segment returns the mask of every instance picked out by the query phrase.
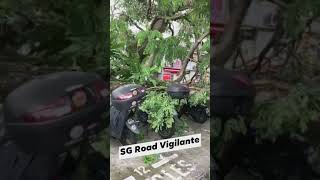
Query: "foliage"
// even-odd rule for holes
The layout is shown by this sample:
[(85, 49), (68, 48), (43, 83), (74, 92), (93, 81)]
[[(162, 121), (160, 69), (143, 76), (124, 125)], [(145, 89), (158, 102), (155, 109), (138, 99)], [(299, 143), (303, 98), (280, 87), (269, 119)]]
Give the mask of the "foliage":
[(297, 87), (291, 91), (287, 97), (271, 102), (260, 105), (255, 112), (258, 112), (254, 116), (251, 126), (256, 129), (257, 136), (262, 139), (276, 140), (276, 138), (282, 135), (286, 135), (299, 134), (304, 132), (307, 130), (307, 126), (310, 121), (314, 120), (320, 111), (320, 90), (316, 89), (309, 89), (301, 85), (297, 85)]
[[(99, 68), (100, 64), (106, 66), (107, 53), (106, 55), (107, 44), (106, 42), (107, 36), (106, 5), (104, 1), (68, 0), (43, 1), (35, 0), (26, 1), (20, 0), (15, 1), (5, 0), (0, 3), (0, 7), (5, 9), (10, 21), (13, 21), (12, 26), (12, 30), (18, 35), (13, 38), (18, 38), (19, 45), (28, 44), (32, 47), (32, 54), (40, 57), (47, 61), (42, 63), (49, 63), (70, 66), (74, 64), (79, 65), (84, 69), (91, 68)], [(24, 23), (29, 25), (23, 25)]]
[[(213, 117), (213, 118), (211, 122), (211, 130), (212, 130), (211, 134), (212, 138), (220, 138), (220, 141), (222, 138), (225, 142), (226, 141), (230, 140), (233, 134), (233, 133), (237, 133), (246, 134), (247, 132), (247, 128), (243, 118), (242, 117), (229, 119), (226, 121), (224, 127), (222, 125), (223, 121), (219, 118)], [(221, 134), (224, 137), (220, 137)]]
[(159, 154), (152, 154), (154, 155), (150, 155), (144, 156), (144, 162), (146, 165), (150, 165), (154, 163), (159, 160)]
[(105, 158), (109, 158), (110, 154), (110, 144), (108, 138), (109, 140), (109, 134), (107, 130), (105, 130), (101, 132), (98, 136), (97, 141), (93, 142), (91, 145), (96, 151), (101, 153)]
[(130, 76), (130, 66), (135, 64), (138, 63), (138, 59), (137, 55), (131, 54), (129, 53), (131, 52), (126, 52), (127, 47), (128, 47), (130, 42), (131, 42), (129, 37), (131, 32), (128, 30), (128, 26), (127, 22), (124, 21), (119, 19), (115, 19), (111, 18), (110, 25), (110, 58), (111, 76), (113, 77), (117, 77), (117, 79), (124, 79)]
[(176, 126), (175, 127), (176, 133), (178, 136), (182, 136), (183, 135), (185, 130), (188, 128), (188, 124), (187, 124), (185, 119), (184, 119), (182, 116), (178, 122), (176, 122)]
[(171, 129), (173, 122), (174, 124), (174, 120), (173, 116), (175, 111), (175, 108), (178, 103), (177, 101), (172, 99), (167, 93), (160, 93), (155, 91), (151, 91), (146, 97), (146, 98), (143, 102), (139, 108), (148, 114), (148, 121), (151, 125), (152, 128), (157, 132), (163, 128), (166, 127)]
[(210, 58), (209, 56), (211, 55), (207, 54), (209, 55), (204, 56), (201, 61), (198, 65), (198, 69), (200, 74), (202, 75), (206, 75), (204, 74), (207, 73), (207, 69), (209, 68), (210, 64)]
[(211, 128), (210, 133), (214, 148), (213, 150), (213, 154), (217, 155), (218, 154), (225, 143), (232, 139), (232, 138), (235, 134), (239, 134), (245, 135), (247, 132), (247, 127), (243, 118), (241, 117), (229, 119), (225, 121), (221, 119), (216, 117), (212, 117), (210, 124)]
[[(110, 22), (111, 30), (111, 73), (119, 80), (134, 82), (143, 82), (143, 84), (149, 84), (156, 85), (155, 77), (165, 65), (167, 65), (178, 59), (184, 60), (195, 39), (209, 30), (209, 1), (202, 0), (198, 1), (188, 1), (180, 0), (166, 1), (160, 0), (152, 1), (130, 0), (117, 0), (114, 7), (112, 9)], [(201, 56), (209, 53), (208, 39), (201, 49), (199, 49)], [(153, 27), (153, 23), (157, 21), (157, 17), (163, 19), (164, 23), (157, 28)], [(205, 58), (206, 61), (202, 64), (201, 70), (209, 68), (209, 58)]]
[(238, 119), (229, 119), (226, 123), (224, 128), (224, 132), (223, 137), (225, 141), (231, 140), (233, 133), (237, 133), (246, 134), (247, 132), (247, 128), (243, 118), (238, 117), (240, 118)]
[(315, 77), (320, 75), (320, 63), (317, 58), (313, 56), (306, 52), (302, 53), (299, 53), (300, 57), (301, 57), (299, 63), (300, 61), (300, 65), (297, 67), (300, 73), (295, 76), (300, 76), (300, 80), (304, 80), (302, 79), (301, 78), (301, 74), (303, 74), (304, 78), (308, 78), (311, 79)]
[(185, 1), (187, 0), (158, 0), (152, 1), (152, 5), (148, 1), (134, 0), (127, 0), (122, 2), (122, 8), (126, 9), (127, 14), (130, 14), (132, 18), (133, 19), (139, 22), (144, 22), (156, 16), (172, 16), (177, 12), (192, 8), (198, 15), (204, 17), (204, 16), (208, 17), (210, 16), (209, 9), (209, 1), (203, 0), (199, 0), (195, 1), (191, 0)]
[(143, 133), (141, 133), (137, 135), (138, 140), (140, 141), (144, 140), (145, 136), (145, 134)]
[(131, 82), (141, 84), (141, 85), (146, 84), (148, 85), (149, 83), (156, 87), (157, 84), (157, 80), (153, 75), (161, 71), (161, 65), (160, 67), (154, 66), (150, 68), (148, 67), (142, 67), (144, 66), (139, 64), (134, 68), (132, 70), (132, 75), (128, 78), (130, 81)]
[(138, 47), (143, 45), (145, 41), (147, 43), (143, 53), (146, 55), (152, 54), (157, 51), (157, 61), (159, 65), (164, 58), (167, 62), (171, 62), (176, 59), (182, 58), (186, 56), (187, 52), (186, 48), (180, 43), (180, 38), (176, 36), (163, 37), (163, 34), (158, 31), (146, 30), (148, 31), (141, 31), (137, 34), (136, 39), (137, 37), (137, 43)]
[(265, 139), (274, 141), (279, 137), (283, 135), (302, 135), (307, 129), (308, 124), (310, 121), (317, 120), (320, 110), (320, 89), (311, 89), (299, 84), (289, 93), (291, 94), (281, 99), (277, 99), (273, 101), (267, 102), (256, 107), (252, 114), (248, 117), (251, 122), (249, 128), (242, 117), (235, 119), (222, 120), (218, 118), (213, 118), (211, 121), (211, 136), (215, 148), (213, 153), (218, 153), (223, 144), (232, 138), (235, 133), (247, 134), (247, 128), (254, 129), (256, 136), (256, 140), (258, 141)]
[(297, 0), (285, 0), (284, 3), (285, 1), (288, 5), (284, 10), (284, 26), (290, 37), (294, 39), (298, 38), (299, 34), (305, 29), (306, 21), (311, 18), (320, 16), (320, 2), (316, 0), (303, 0), (305, 1)]
[(209, 98), (210, 98), (209, 96), (209, 92), (207, 91), (198, 91), (200, 92), (196, 92), (192, 94), (191, 95), (189, 99), (189, 103), (191, 107), (194, 106), (200, 105), (203, 106), (208, 106)]

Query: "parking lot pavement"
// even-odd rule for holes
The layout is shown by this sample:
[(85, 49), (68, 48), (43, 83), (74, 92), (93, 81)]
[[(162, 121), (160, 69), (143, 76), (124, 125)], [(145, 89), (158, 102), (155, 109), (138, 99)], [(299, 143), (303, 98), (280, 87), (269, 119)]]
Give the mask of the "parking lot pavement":
[[(201, 147), (176, 151), (161, 154), (159, 159), (151, 165), (145, 165), (143, 157), (120, 160), (118, 157), (118, 152), (120, 144), (118, 140), (112, 139), (110, 141), (111, 148), (110, 153), (110, 159), (111, 163), (110, 168), (112, 180), (154, 180), (158, 179), (183, 180), (204, 180), (209, 179), (210, 157), (210, 124), (209, 120), (202, 125), (186, 119), (187, 127), (182, 135), (176, 135), (175, 137), (181, 136), (201, 133), (202, 140)], [(162, 139), (158, 135), (151, 130), (150, 129), (143, 142), (145, 142)]]

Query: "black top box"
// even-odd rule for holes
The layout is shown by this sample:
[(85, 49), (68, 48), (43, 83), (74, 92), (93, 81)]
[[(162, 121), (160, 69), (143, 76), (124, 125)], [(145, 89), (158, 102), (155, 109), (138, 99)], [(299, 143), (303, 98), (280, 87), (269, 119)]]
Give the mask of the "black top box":
[(240, 72), (223, 69), (215, 69), (212, 74), (211, 81), (211, 97), (210, 99), (212, 107), (212, 111), (213, 115), (224, 116), (230, 116), (245, 115), (249, 113), (252, 108), (254, 103), (255, 93), (255, 89), (249, 77), (245, 74)]

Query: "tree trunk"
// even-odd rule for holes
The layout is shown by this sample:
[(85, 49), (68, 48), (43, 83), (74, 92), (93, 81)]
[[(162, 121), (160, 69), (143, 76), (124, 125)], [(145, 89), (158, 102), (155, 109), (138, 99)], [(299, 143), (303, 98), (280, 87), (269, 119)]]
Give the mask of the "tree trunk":
[(185, 59), (183, 61), (181, 69), (176, 80), (174, 81), (176, 82), (180, 82), (183, 78), (185, 76), (186, 70), (188, 64), (190, 59), (192, 58), (194, 53), (197, 49), (199, 45), (210, 33), (211, 32), (208, 32), (204, 34), (197, 40), (196, 41), (193, 45)]
[[(155, 31), (159, 31), (161, 33), (165, 32), (166, 28), (168, 24), (168, 22), (164, 19), (157, 17), (152, 21), (151, 26), (151, 30)], [(145, 63), (145, 67), (152, 67), (154, 64), (156, 55), (157, 55), (158, 50), (157, 49), (154, 53), (149, 56)], [(144, 52), (144, 50), (146, 47), (148, 43), (147, 40), (144, 44), (144, 47), (142, 47), (141, 52)]]
[(240, 29), (243, 19), (244, 19), (251, 2), (251, 0), (237, 0), (237, 2), (235, 2), (235, 6), (233, 11), (231, 13), (230, 19), (229, 19), (227, 24), (225, 26), (225, 30), (223, 34), (221, 39), (221, 43), (217, 44), (213, 49), (211, 52), (211, 61), (213, 65), (219, 67), (223, 67), (231, 56), (236, 48), (238, 38), (239, 38)]

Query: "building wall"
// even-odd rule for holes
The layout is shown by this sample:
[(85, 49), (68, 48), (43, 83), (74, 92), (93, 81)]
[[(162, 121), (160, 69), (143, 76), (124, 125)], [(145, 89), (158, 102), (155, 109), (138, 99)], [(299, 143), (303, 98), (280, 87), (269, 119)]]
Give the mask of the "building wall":
[[(249, 28), (256, 30), (256, 33), (254, 39), (246, 40), (243, 42), (242, 47), (245, 58), (252, 58), (257, 56), (265, 46), (272, 36), (275, 29), (276, 21), (275, 23), (275, 18), (278, 10), (276, 5), (268, 2), (264, 2), (257, 0), (253, 0), (248, 10), (247, 16), (245, 18), (243, 23), (243, 27)], [(224, 24), (228, 21), (230, 14), (230, 9), (229, 7), (233, 0), (212, 0), (213, 7), (212, 8), (212, 19), (211, 19), (214, 24)]]

